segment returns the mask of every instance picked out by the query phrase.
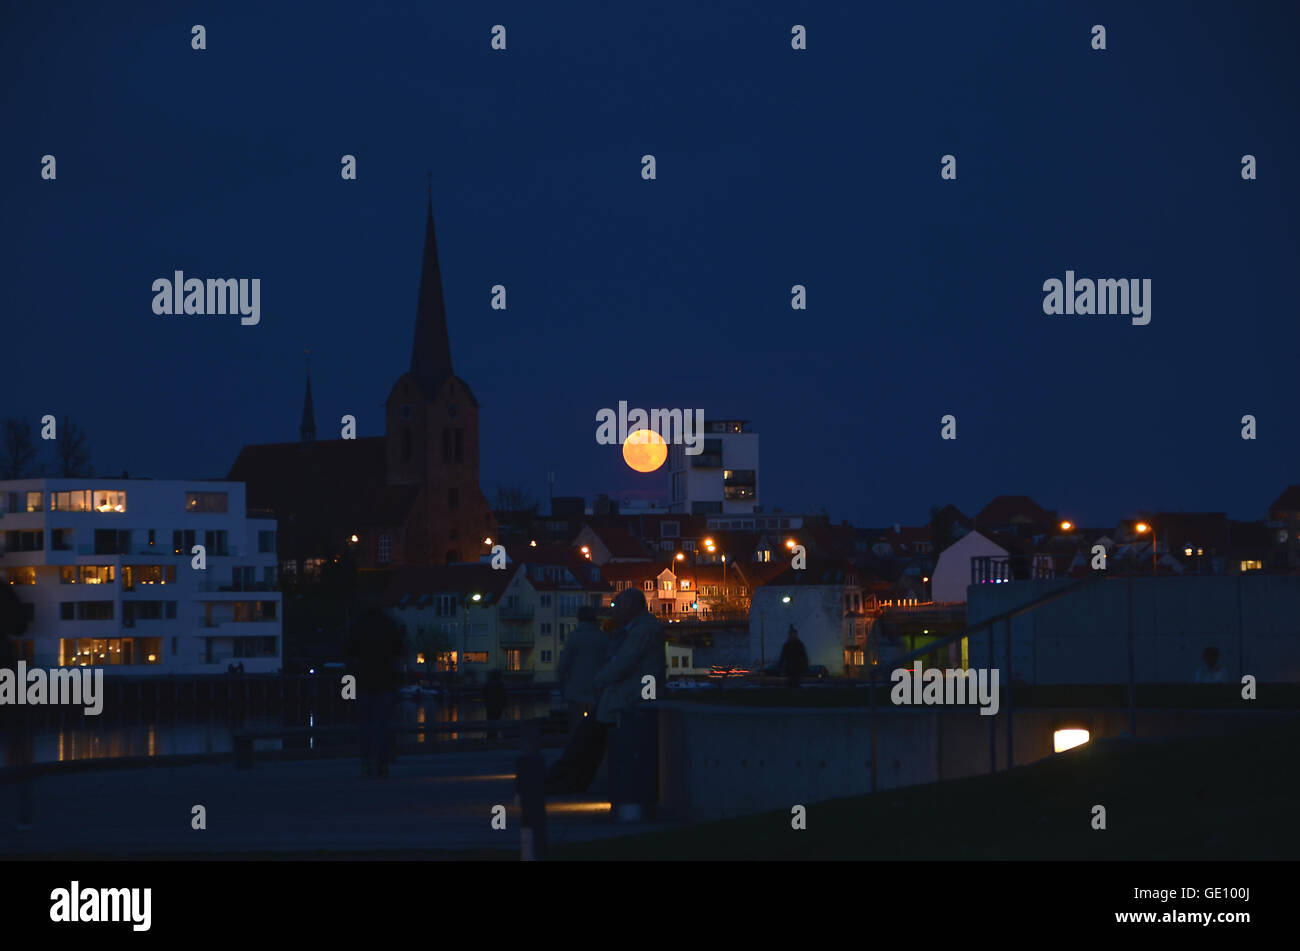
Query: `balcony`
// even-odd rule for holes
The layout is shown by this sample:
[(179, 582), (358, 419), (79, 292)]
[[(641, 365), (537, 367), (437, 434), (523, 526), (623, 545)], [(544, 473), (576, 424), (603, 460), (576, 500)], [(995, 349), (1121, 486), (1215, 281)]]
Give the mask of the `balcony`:
[(518, 622), (523, 622), (530, 621), (534, 618), (535, 608), (531, 605), (501, 605), (498, 610), (500, 618), (505, 621)]
[(532, 630), (508, 630), (499, 631), (498, 638), (500, 646), (504, 648), (511, 647), (533, 647), (535, 640), (535, 636)]
[(273, 592), (278, 591), (277, 583), (260, 581), (256, 582), (244, 582), (240, 583), (230, 582), (225, 583), (208, 580), (199, 583), (198, 590), (202, 592)]

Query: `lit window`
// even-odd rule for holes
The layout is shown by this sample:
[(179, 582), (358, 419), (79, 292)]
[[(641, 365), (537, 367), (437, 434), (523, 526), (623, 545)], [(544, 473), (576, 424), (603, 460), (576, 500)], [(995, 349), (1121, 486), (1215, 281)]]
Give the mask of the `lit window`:
[(93, 492), (92, 509), (97, 512), (105, 513), (110, 512), (122, 513), (126, 512), (127, 495), (125, 491), (113, 490), (98, 490)]
[(51, 506), (53, 510), (78, 512), (91, 511), (91, 491), (63, 491), (51, 493)]
[(1262, 570), (1262, 562), (1259, 560), (1242, 560), (1240, 563), (1240, 570), (1243, 572), (1254, 570)]
[(186, 496), (186, 512), (227, 513), (227, 506), (228, 494), (224, 492), (188, 492)]

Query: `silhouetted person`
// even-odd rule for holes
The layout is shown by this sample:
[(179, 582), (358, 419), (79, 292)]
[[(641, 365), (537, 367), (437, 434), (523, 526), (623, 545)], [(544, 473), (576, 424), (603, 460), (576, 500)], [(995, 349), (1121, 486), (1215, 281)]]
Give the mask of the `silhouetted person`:
[(377, 605), (371, 605), (362, 613), (353, 626), (348, 645), (348, 658), (356, 677), (359, 710), (362, 768), (363, 775), (387, 776), (389, 763), (393, 757), (392, 719), (400, 680), (399, 669), (405, 650), (402, 635), (398, 625), (384, 614)]
[[(593, 683), (600, 693), (595, 718), (605, 726), (611, 754), (610, 765), (611, 801), (620, 818), (639, 816), (642, 807), (653, 809), (658, 789), (651, 789), (657, 766), (655, 752), (657, 733), (656, 714), (645, 693), (649, 678), (653, 678), (655, 696), (663, 689), (666, 677), (665, 637), (662, 625), (648, 610), (644, 596), (638, 589), (624, 589), (614, 600), (614, 620), (622, 626), (620, 636), (609, 659), (596, 674)], [(600, 764), (598, 758), (592, 768), (592, 774)]]
[(1203, 653), (1203, 665), (1195, 672), (1195, 683), (1226, 683), (1226, 672), (1219, 664), (1219, 649), (1214, 646), (1208, 646)]
[[(493, 669), (488, 673), (482, 692), (486, 707), (486, 715), (488, 720), (499, 720), (503, 716), (507, 701), (507, 693), (500, 669)], [(487, 733), (488, 739), (496, 739), (499, 735), (498, 731), (492, 730)]]
[(595, 689), (593, 680), (596, 673), (606, 660), (610, 638), (597, 624), (595, 608), (584, 606), (578, 610), (578, 625), (568, 635), (558, 662), (557, 673), (568, 709), (569, 737), (573, 738), (583, 719), (595, 716)]
[(786, 675), (788, 687), (795, 688), (799, 685), (800, 678), (807, 672), (809, 665), (807, 653), (795, 627), (792, 623), (789, 628), (788, 637), (782, 649), (779, 662)]

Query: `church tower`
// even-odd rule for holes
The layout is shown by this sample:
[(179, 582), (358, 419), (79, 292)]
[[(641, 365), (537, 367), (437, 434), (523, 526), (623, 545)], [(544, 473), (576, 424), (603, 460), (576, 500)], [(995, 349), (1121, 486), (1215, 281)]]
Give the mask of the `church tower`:
[(432, 209), (431, 185), (428, 199), (423, 257), (410, 369), (397, 380), (386, 403), (386, 464), (388, 485), (418, 487), (422, 490), (409, 518), (402, 561), (415, 564), (440, 564), (458, 561), (476, 561), (489, 551), (483, 540), (496, 534), (495, 521), (479, 483), (478, 403), (470, 388), (453, 373), (445, 306)]

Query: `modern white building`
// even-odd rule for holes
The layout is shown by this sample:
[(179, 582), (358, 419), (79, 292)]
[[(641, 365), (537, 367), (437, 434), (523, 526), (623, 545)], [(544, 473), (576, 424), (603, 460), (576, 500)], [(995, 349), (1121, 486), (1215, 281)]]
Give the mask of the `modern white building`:
[[(0, 481), (0, 580), (12, 586), (26, 610), (29, 623), (19, 646), (28, 662), (36, 666), (103, 666), (107, 674), (181, 674), (224, 673), (230, 664), (242, 663), (246, 673), (275, 672), (282, 665), (282, 604), (276, 581), (276, 522), (246, 516), (243, 482), (76, 478)], [(195, 568), (195, 546), (204, 548), (205, 567)]]
[(758, 435), (747, 420), (705, 420), (702, 453), (693, 456), (686, 454), (684, 444), (669, 445), (669, 507), (672, 512), (702, 515), (749, 513), (759, 510), (758, 480), (759, 458)]
[[(977, 531), (972, 531), (964, 535), (941, 553), (931, 579), (932, 601), (939, 603), (966, 603), (968, 589), (971, 584), (971, 561), (976, 558), (1005, 559), (1009, 556), (1006, 550)], [(998, 566), (1003, 576), (990, 580), (1009, 581), (1011, 577), (1009, 567), (1004, 560)]]

